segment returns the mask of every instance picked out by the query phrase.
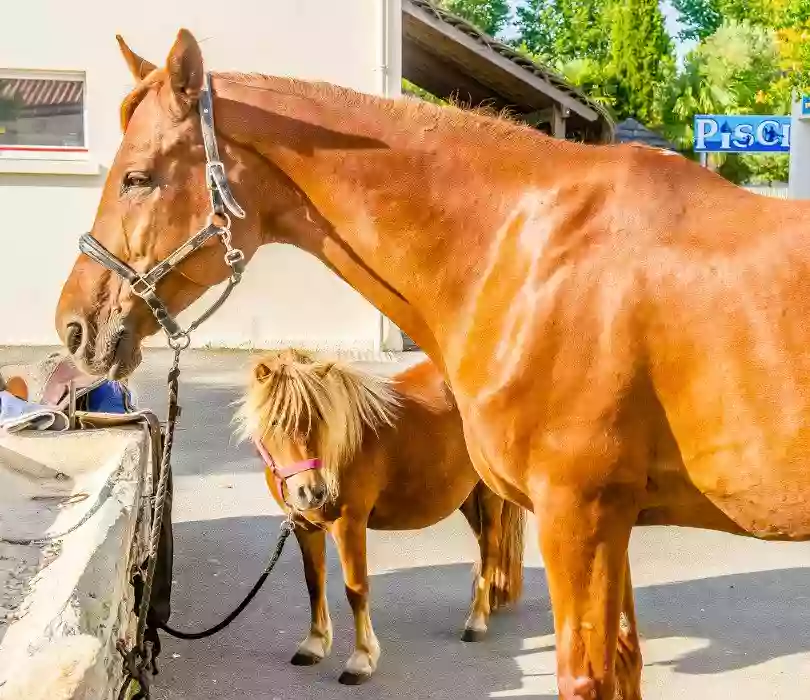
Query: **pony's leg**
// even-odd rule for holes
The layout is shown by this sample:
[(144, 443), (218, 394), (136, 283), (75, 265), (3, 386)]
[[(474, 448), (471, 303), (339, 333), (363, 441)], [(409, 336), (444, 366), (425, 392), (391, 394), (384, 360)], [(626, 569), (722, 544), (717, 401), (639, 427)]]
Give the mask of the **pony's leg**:
[(296, 521), (294, 532), (301, 550), (305, 578), (310, 600), (311, 624), (309, 634), (299, 647), (291, 661), (294, 665), (305, 666), (317, 664), (330, 653), (332, 645), (332, 625), (326, 595), (326, 537), (324, 531)]
[(461, 639), (466, 642), (481, 641), (486, 634), (491, 610), (491, 591), (498, 562), (501, 542), (501, 515), (504, 504), (503, 500), (479, 482), (461, 509), (477, 536), (480, 550), (480, 559), (476, 571), (471, 607)]
[(369, 679), (376, 670), (381, 651), (379, 643), (373, 629), (370, 615), (366, 544), (366, 520), (345, 515), (336, 521), (331, 530), (338, 550), (343, 570), (346, 594), (353, 612), (356, 634), (355, 647), (338, 682), (347, 685), (357, 685)]
[(629, 558), (627, 556), (625, 566), (624, 591), (618, 638), (617, 681), (621, 700), (641, 700), (641, 678), (643, 664), (637, 625)]
[[(606, 486), (586, 494), (570, 485), (546, 486), (534, 500), (539, 521), (540, 543), (546, 570), (553, 611), (557, 648), (557, 678), (561, 700), (614, 700), (618, 688), (630, 687), (623, 665), (616, 664), (620, 617), (624, 601), (627, 549), (632, 528), (638, 513), (636, 494), (631, 484)], [(623, 676), (617, 684), (617, 671)]]

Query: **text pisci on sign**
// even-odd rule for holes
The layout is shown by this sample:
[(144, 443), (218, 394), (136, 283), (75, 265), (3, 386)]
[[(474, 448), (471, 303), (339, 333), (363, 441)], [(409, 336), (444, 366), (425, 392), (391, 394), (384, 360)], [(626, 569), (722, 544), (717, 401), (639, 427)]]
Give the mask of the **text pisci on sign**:
[(694, 120), (694, 152), (754, 152), (788, 153), (790, 149), (791, 117), (787, 116), (727, 115), (695, 115)]

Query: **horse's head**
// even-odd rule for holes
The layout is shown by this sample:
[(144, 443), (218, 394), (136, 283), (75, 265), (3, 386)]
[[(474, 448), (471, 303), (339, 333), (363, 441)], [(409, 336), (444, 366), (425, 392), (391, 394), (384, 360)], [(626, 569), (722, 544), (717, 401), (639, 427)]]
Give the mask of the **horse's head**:
[[(262, 164), (258, 155), (234, 143), (219, 141), (221, 168), (225, 205), (216, 210), (208, 185), (212, 170), (203, 139), (203, 110), (198, 108), (206, 86), (201, 50), (192, 34), (181, 29), (162, 69), (139, 57), (118, 37), (123, 55), (138, 85), (125, 100), (120, 111), (124, 137), (107, 177), (91, 234), (101, 249), (136, 274), (144, 275), (211, 223), (217, 231), (153, 284), (157, 297), (170, 318), (186, 308), (211, 287), (230, 277), (233, 271), (224, 258), (223, 235), (229, 211), (234, 214), (231, 243), (249, 259), (261, 243), (258, 192), (250, 192), (242, 183), (243, 173)], [(141, 362), (141, 341), (160, 329), (143, 293), (150, 285), (137, 283), (89, 255), (79, 256), (63, 288), (56, 313), (57, 332), (78, 363), (93, 374), (124, 377)], [(239, 218), (239, 204), (248, 213), (244, 219)]]
[(391, 424), (399, 399), (386, 380), (351, 366), (324, 360), (301, 350), (288, 349), (281, 351), (264, 353), (255, 363), (248, 387), (236, 417), (243, 437), (253, 439), (280, 485), (284, 486), (283, 496), (292, 507), (303, 510), (321, 507), (328, 500), (334, 500), (339, 493), (341, 468), (352, 460), (363, 443), (366, 426), (375, 430), (383, 424)]

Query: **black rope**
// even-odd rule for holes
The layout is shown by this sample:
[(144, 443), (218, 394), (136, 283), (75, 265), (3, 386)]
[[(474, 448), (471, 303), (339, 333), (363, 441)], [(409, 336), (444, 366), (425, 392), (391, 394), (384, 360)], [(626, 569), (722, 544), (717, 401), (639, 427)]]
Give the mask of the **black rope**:
[(293, 529), (292, 521), (287, 518), (282, 525), (280, 534), (274, 552), (267, 565), (252, 589), (232, 613), (216, 625), (206, 630), (192, 633), (175, 630), (164, 623), (157, 626), (173, 637), (185, 640), (196, 640), (210, 637), (224, 629), (236, 619), (256, 596), (275, 566), (279, 559), (286, 541)]
[[(123, 641), (119, 642), (118, 649), (124, 661), (125, 679), (119, 693), (119, 700), (124, 700), (133, 680), (138, 683), (139, 688), (132, 700), (147, 700), (150, 696), (150, 675), (156, 673), (153, 655), (152, 642), (145, 640), (148, 613), (151, 600), (164, 506), (167, 496), (169, 476), (171, 469), (171, 456), (177, 420), (181, 412), (178, 401), (180, 368), (179, 362), (183, 347), (176, 347), (174, 360), (167, 377), (169, 406), (157, 484), (147, 567), (144, 578), (138, 616), (138, 624), (134, 648), (130, 650)], [(165, 623), (158, 623), (156, 627), (174, 637), (187, 640), (201, 639), (214, 635), (232, 623), (254, 599), (279, 560), (287, 539), (294, 528), (293, 520), (289, 518), (284, 521), (273, 553), (261, 575), (251, 590), (234, 611), (214, 627), (200, 632), (192, 633), (175, 630)]]
[(132, 700), (150, 698), (149, 675), (156, 673), (152, 652), (152, 643), (145, 640), (148, 615), (156, 566), (164, 507), (167, 496), (174, 434), (177, 420), (181, 411), (179, 405), (179, 364), (182, 347), (175, 348), (174, 359), (167, 378), (169, 403), (164, 442), (155, 495), (146, 573), (144, 579), (134, 647), (129, 651), (124, 642), (119, 642), (118, 649), (124, 660), (125, 679), (118, 698), (124, 698), (132, 680), (137, 681), (140, 687), (138, 692)]

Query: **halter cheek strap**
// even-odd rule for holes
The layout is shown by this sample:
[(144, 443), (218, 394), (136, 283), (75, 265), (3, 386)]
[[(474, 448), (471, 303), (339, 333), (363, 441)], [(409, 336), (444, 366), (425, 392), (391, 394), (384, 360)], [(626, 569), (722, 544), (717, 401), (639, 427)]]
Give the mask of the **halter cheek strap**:
[(268, 452), (260, 440), (257, 438), (253, 441), (256, 448), (267, 467), (272, 471), (279, 494), (286, 504), (291, 508), (292, 507), (287, 500), (284, 491), (284, 484), (287, 478), (309, 471), (316, 470), (322, 468), (322, 462), (318, 458), (301, 461), (288, 466), (280, 467)]

